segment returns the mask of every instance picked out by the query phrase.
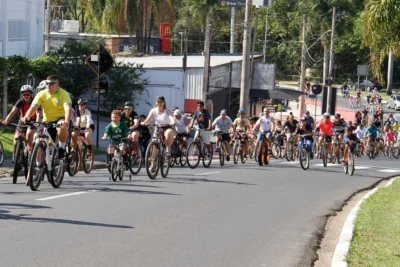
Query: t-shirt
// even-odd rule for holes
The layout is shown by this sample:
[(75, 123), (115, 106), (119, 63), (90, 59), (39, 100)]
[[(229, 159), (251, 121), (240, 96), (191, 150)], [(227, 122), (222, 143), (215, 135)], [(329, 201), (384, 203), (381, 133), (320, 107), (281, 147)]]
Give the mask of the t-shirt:
[(84, 113), (79, 112), (80, 120), (80, 128), (89, 128), (93, 123), (92, 116), (90, 110), (86, 109), (85, 108)]
[(198, 110), (195, 112), (193, 117), (197, 122), (200, 129), (205, 129), (209, 127), (209, 121), (211, 118), (211, 116), (207, 109), (203, 109), (203, 111), (201, 112)]
[(269, 116), (267, 117), (263, 116), (259, 119), (258, 123), (260, 124), (260, 131), (263, 132), (270, 132), (272, 129), (273, 122), (273, 118)]
[(378, 135), (379, 129), (375, 126), (373, 127), (369, 127), (367, 130), (367, 135), (370, 135), (372, 137), (377, 137)]
[(224, 118), (223, 120), (221, 116), (220, 116), (216, 118), (212, 124), (213, 128), (214, 126), (216, 131), (220, 131), (224, 133), (229, 133), (229, 130), (230, 128), (233, 124), (232, 119), (231, 121), (230, 117), (226, 116), (225, 120)]
[(347, 134), (348, 133), (344, 134), (344, 141), (347, 142), (353, 141), (357, 141), (358, 139), (357, 135), (353, 133), (349, 135)]
[[(301, 127), (296, 129), (296, 134), (300, 135), (311, 134), (312, 132), (312, 127), (306, 124), (305, 126), (299, 126)], [(313, 139), (312, 135), (309, 135), (304, 137), (308, 140), (313, 140)]]
[(365, 128), (362, 129), (358, 127), (355, 132), (355, 133), (359, 139), (364, 139), (365, 137), (366, 132)]
[(237, 127), (236, 128), (236, 131), (247, 131), (247, 130), (250, 126), (250, 121), (246, 118), (236, 118), (233, 124), (233, 126)]
[(132, 127), (134, 124), (134, 120), (137, 119), (138, 119), (138, 114), (134, 111), (132, 111), (129, 118), (127, 118), (126, 112), (122, 112), (121, 117), (121, 122), (124, 122), (128, 127)]
[(332, 129), (333, 125), (332, 121), (328, 121), (328, 122), (321, 121), (319, 125), (319, 131), (321, 135), (326, 134), (327, 136), (331, 136), (332, 134)]
[(293, 123), (290, 123), (290, 121), (286, 121), (284, 125), (283, 126), (284, 130), (287, 127), (291, 133), (294, 133), (296, 130), (298, 123), (298, 121), (297, 120), (293, 120)]
[[(25, 99), (20, 99), (16, 102), (15, 106), (20, 112), (20, 118), (23, 118), (29, 109), (32, 103), (33, 98), (31, 98), (31, 102), (29, 103), (27, 103), (23, 100)], [(36, 119), (36, 112), (30, 119), (30, 120), (35, 121)]]
[(314, 121), (313, 117), (309, 116), (307, 119), (307, 125), (311, 127), (314, 123)]
[(346, 122), (342, 119), (338, 122), (336, 121), (333, 123), (335, 132), (342, 133), (344, 133), (346, 126)]
[(69, 93), (60, 87), (54, 94), (51, 94), (48, 89), (39, 92), (34, 99), (32, 104), (38, 107), (41, 106), (43, 111), (43, 122), (51, 122), (56, 121), (63, 117), (65, 117), (65, 113), (64, 106), (68, 105), (71, 106), (72, 102)]
[(386, 140), (389, 141), (394, 141), (394, 133), (392, 132), (387, 132), (386, 135)]
[(121, 122), (117, 125), (113, 125), (115, 124), (111, 123), (106, 127), (105, 132), (110, 138), (112, 140), (116, 142), (121, 142), (121, 139), (126, 137), (127, 136), (129, 132), (129, 128), (127, 127), (125, 123), (121, 123)]

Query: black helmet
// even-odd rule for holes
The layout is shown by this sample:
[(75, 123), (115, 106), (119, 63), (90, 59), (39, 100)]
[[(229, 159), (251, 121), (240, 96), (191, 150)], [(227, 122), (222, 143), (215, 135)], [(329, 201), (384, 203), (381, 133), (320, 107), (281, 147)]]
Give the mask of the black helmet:
[(88, 100), (84, 98), (80, 98), (77, 103), (79, 105), (83, 104), (87, 104), (88, 102)]
[(336, 113), (335, 116), (335, 118), (341, 118), (341, 115), (338, 113)]
[(124, 103), (124, 106), (134, 107), (134, 104), (130, 101), (128, 101)]

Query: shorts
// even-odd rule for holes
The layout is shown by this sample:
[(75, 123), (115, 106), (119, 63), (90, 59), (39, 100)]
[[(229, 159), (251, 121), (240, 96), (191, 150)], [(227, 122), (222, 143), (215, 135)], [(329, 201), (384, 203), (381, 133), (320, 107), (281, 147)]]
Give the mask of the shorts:
[(164, 127), (159, 127), (158, 130), (158, 132), (154, 131), (153, 136), (153, 138), (156, 138), (160, 135), (164, 135), (165, 131), (168, 129), (172, 129), (172, 127), (170, 126), (162, 126)]
[(211, 131), (204, 130), (202, 131), (201, 131), (200, 135), (202, 138), (204, 144), (208, 145), (210, 144), (211, 136)]
[(237, 135), (237, 139), (239, 137), (243, 137), (243, 141), (247, 141), (248, 140), (248, 136), (245, 131), (242, 131), (240, 130), (235, 133), (239, 134)]
[(228, 143), (231, 139), (229, 133), (222, 133), (221, 135), (220, 133), (221, 141), (228, 141)]
[[(94, 124), (92, 124), (88, 127), (91, 129), (92, 129), (93, 133), (95, 131), (95, 127)], [(87, 127), (82, 127), (81, 129), (83, 132), (86, 128)]]
[[(327, 142), (327, 143), (331, 143), (332, 141), (332, 136), (327, 135), (326, 137), (325, 135), (325, 138)], [(322, 138), (322, 135), (321, 136)]]
[(110, 145), (112, 146), (119, 147), (119, 149), (126, 149), (128, 146), (127, 142), (119, 140), (115, 140), (111, 139), (110, 141)]
[[(49, 134), (53, 141), (56, 141), (57, 133), (57, 128), (55, 127), (49, 126), (51, 127), (47, 127), (47, 130)], [(63, 117), (55, 121), (50, 122), (46, 122), (46, 123), (53, 124), (59, 124), (59, 123), (64, 121), (66, 119)]]
[(272, 137), (272, 132), (270, 131), (266, 132), (259, 132), (257, 136), (257, 141), (262, 141), (263, 136), (264, 136), (268, 139)]

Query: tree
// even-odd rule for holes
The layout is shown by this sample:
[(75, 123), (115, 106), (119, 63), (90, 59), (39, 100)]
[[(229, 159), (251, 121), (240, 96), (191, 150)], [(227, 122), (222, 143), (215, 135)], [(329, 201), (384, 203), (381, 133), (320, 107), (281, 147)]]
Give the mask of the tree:
[(52, 5), (55, 6), (55, 7), (53, 11), (53, 20), (57, 17), (64, 17), (64, 19), (71, 20), (78, 20), (80, 23), (80, 30), (81, 32), (85, 32), (87, 24), (88, 24), (87, 7), (87, 1), (83, 0), (53, 0)]

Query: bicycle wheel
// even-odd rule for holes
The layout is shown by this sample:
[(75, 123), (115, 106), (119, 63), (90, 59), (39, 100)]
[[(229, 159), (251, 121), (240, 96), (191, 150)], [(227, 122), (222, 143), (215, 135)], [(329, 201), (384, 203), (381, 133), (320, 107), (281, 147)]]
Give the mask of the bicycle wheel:
[(94, 161), (94, 150), (92, 145), (90, 152), (90, 155), (88, 155), (89, 149), (87, 145), (85, 145), (82, 157), (82, 161), (83, 169), (85, 173), (90, 173), (93, 167)]
[(350, 151), (349, 150), (348, 161), (348, 165), (347, 163), (348, 169), (348, 174), (351, 176), (353, 176), (355, 169), (354, 158), (354, 154)]
[(265, 142), (263, 141), (262, 140), (259, 144), (258, 154), (257, 157), (259, 166), (262, 166), (264, 162), (263, 157), (263, 153), (265, 149)]
[(113, 158), (111, 162), (111, 177), (112, 181), (116, 182), (118, 178), (119, 174), (118, 165), (118, 160), (115, 158)]
[(181, 154), (179, 158), (180, 164), (183, 168), (187, 163), (187, 149), (182, 145), (181, 151), (180, 152)]
[(224, 166), (225, 158), (225, 146), (223, 142), (221, 142), (220, 145), (219, 152), (219, 156), (220, 166)]
[(187, 162), (188, 166), (192, 169), (195, 169), (198, 165), (200, 161), (200, 156), (201, 152), (200, 150), (200, 146), (198, 142), (192, 142), (189, 146), (187, 150)]
[(72, 177), (78, 172), (79, 168), (79, 158), (78, 156), (80, 152), (79, 149), (79, 145), (78, 147), (77, 145), (76, 150), (72, 151), (70, 147), (67, 147), (67, 161), (66, 168), (68, 173), (70, 177)]
[(53, 177), (50, 182), (54, 189), (55, 188), (59, 188), (62, 183), (64, 177), (65, 169), (65, 161), (63, 157), (63, 159), (59, 159), (58, 156), (58, 149), (56, 148), (54, 153), (53, 156), (52, 167), (52, 171)]
[(250, 142), (248, 146), (249, 158), (252, 159), (255, 157), (255, 145), (253, 141), (250, 141)]
[(335, 164), (336, 163), (336, 159), (337, 159), (339, 164), (340, 164), (340, 159), (338, 154), (340, 149), (338, 148), (336, 144), (333, 144), (332, 147), (332, 155), (333, 155), (331, 159), (332, 164)]
[(285, 150), (286, 156), (287, 161), (292, 161), (293, 153), (293, 146), (292, 142), (288, 141), (287, 143), (286, 141), (286, 146)]
[(270, 160), (269, 147), (268, 143), (266, 140), (265, 143), (263, 153), (263, 163), (266, 165), (268, 165)]
[(271, 151), (272, 149), (272, 156), (276, 159), (278, 159), (280, 156), (281, 150), (279, 145), (275, 143), (273, 143), (272, 146)]
[[(45, 159), (45, 151), (44, 146), (45, 146), (43, 142), (37, 142), (34, 147), (31, 157), (30, 164), (29, 163), (28, 182), (29, 186), (32, 191), (35, 191), (39, 188), (42, 178), (44, 178), (46, 168)], [(40, 156), (40, 158), (38, 158), (38, 153)]]
[(142, 155), (142, 150), (140, 144), (136, 142), (132, 142), (131, 145), (131, 152), (129, 155), (129, 167), (131, 174), (136, 175), (140, 172), (142, 165), (143, 160)]
[(303, 147), (300, 151), (299, 159), (300, 163), (301, 166), (303, 170), (307, 170), (309, 167), (309, 155), (305, 148)]
[(326, 167), (327, 167), (328, 156), (327, 153), (327, 146), (325, 142), (322, 146), (321, 151), (321, 155), (323, 162), (323, 166)]
[(203, 147), (203, 153), (202, 162), (204, 167), (207, 168), (211, 165), (212, 160), (213, 156), (213, 150), (212, 146), (208, 156), (206, 156), (208, 152), (207, 147), (205, 144)]
[(21, 141), (17, 141), (17, 142), (14, 147), (14, 161), (13, 180), (13, 184), (16, 184), (18, 176), (19, 171), (22, 169), (22, 166), (24, 158)]
[(260, 147), (262, 142), (261, 141), (255, 146), (255, 150), (254, 154), (255, 154), (254, 158), (255, 162), (257, 162), (258, 164), (259, 160), (259, 153)]
[(368, 155), (369, 159), (373, 159), (375, 155), (374, 149), (374, 145), (371, 141), (369, 144), (368, 151)]
[(119, 168), (118, 175), (119, 180), (122, 181), (123, 180), (124, 172), (124, 167), (122, 161), (121, 163), (122, 167)]
[(4, 160), (4, 148), (2, 143), (0, 140), (0, 166), (3, 164)]
[(393, 147), (393, 153), (392, 151), (393, 155), (393, 156), (395, 159), (399, 159), (400, 152), (399, 154), (400, 150), (400, 149), (396, 147)]
[(161, 165), (161, 176), (164, 178), (166, 178), (168, 174), (170, 166), (171, 157), (169, 156), (165, 156), (165, 152), (166, 148), (164, 146), (162, 149), (160, 165)]
[(239, 159), (240, 145), (236, 142), (235, 141), (233, 148), (233, 158), (234, 164), (237, 164)]
[[(110, 162), (109, 156), (108, 152), (104, 155), (106, 156), (106, 160), (107, 166)], [(107, 169), (111, 175), (111, 163), (107, 168)]]
[(154, 179), (157, 177), (160, 167), (160, 151), (158, 142), (154, 140), (147, 146), (145, 160), (146, 171), (148, 176), (150, 179)]

